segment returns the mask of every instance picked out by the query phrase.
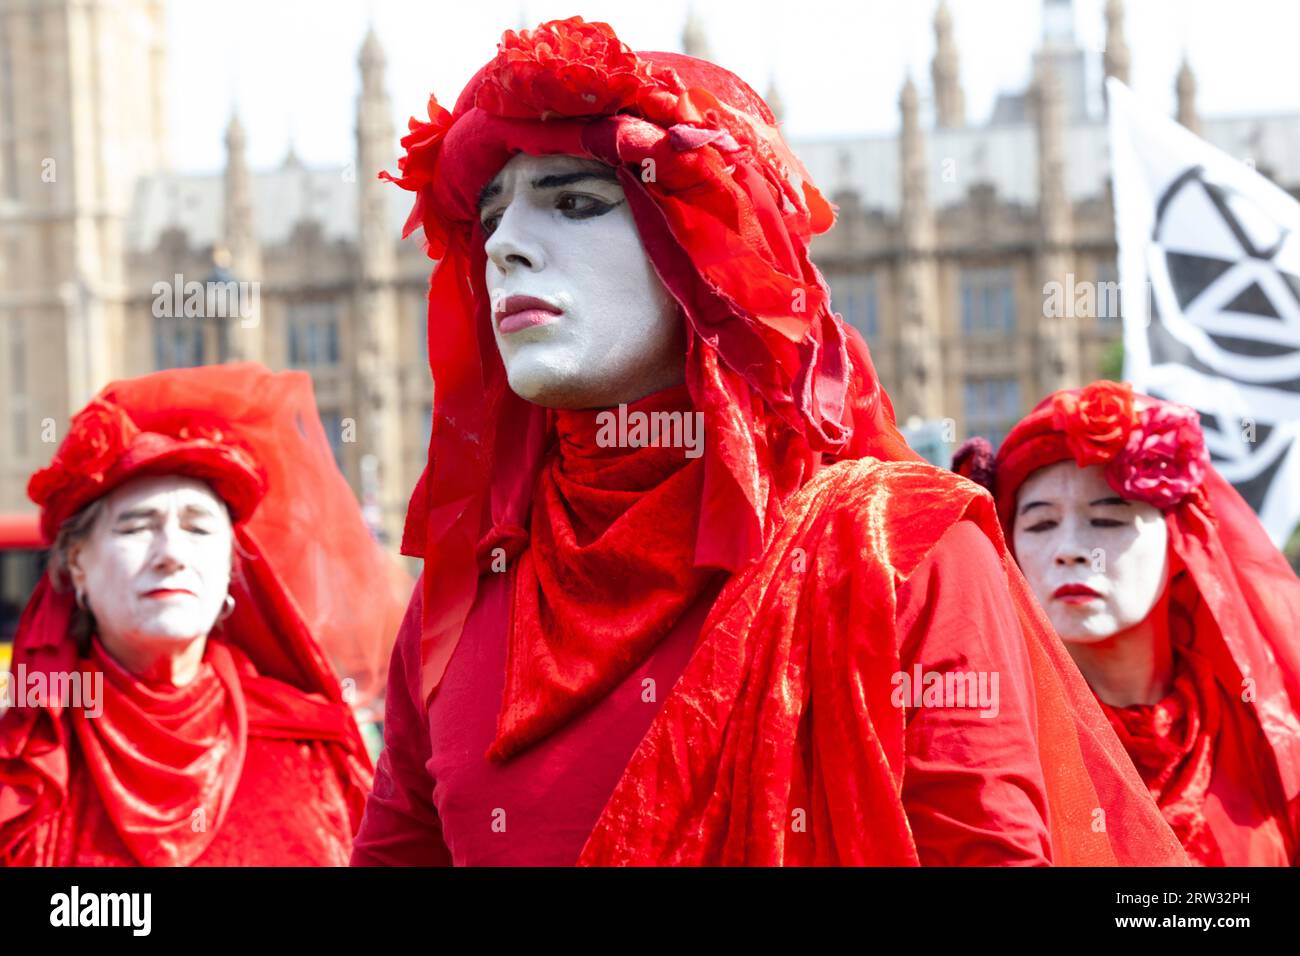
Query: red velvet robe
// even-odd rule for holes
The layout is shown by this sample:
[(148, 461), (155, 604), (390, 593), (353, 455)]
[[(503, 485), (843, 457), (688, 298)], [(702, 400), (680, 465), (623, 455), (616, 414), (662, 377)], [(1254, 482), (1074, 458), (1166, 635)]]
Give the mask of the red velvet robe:
[[(389, 677), (385, 730), (386, 744), (351, 860), (356, 865), (567, 865), (575, 863), (607, 800), (691, 653), (717, 589), (716, 582), (628, 677), (603, 699), (566, 726), (503, 765), (483, 756), (494, 736), (504, 680), (510, 573), (485, 577), (467, 626), (432, 704), (425, 708), (419, 694), (420, 587), (400, 631)], [(969, 709), (908, 707), (903, 800), (922, 864), (1047, 864), (1050, 853), (1028, 666), (1002, 569), (990, 541), (972, 522), (954, 524), (899, 590), (897, 621), (907, 669), (999, 672), (1001, 713), (990, 720)], [(654, 681), (654, 700), (649, 699), (646, 680)]]
[[(68, 795), (51, 818), (33, 827), (14, 852), (14, 865), (133, 866), (142, 864), (117, 828), (126, 821), (144, 835), (142, 842), (149, 862), (161, 864), (177, 859), (194, 866), (339, 866), (348, 864), (357, 801), (349, 799), (334, 751), (350, 738), (343, 711), (318, 696), (259, 675), (241, 650), (210, 640), (199, 679), (183, 688), (143, 684), (110, 660), (104, 660), (104, 713), (84, 720), (80, 729), (68, 734)], [(221, 747), (237, 751), (230, 781), (208, 761), (216, 747), (190, 739), (205, 690), (219, 696), (227, 713), (240, 712)], [(166, 699), (168, 714), (179, 717), (190, 730), (181, 732), (176, 744), (154, 728), (148, 714), (113, 706), (111, 695), (121, 694), (114, 682), (125, 682), (133, 702)], [(234, 793), (222, 813), (212, 812), (212, 836), (195, 833), (192, 785), (205, 795), (230, 782)], [(81, 734), (92, 732), (107, 762), (87, 753)], [(101, 785), (91, 767), (91, 761), (115, 774), (113, 783)], [(212, 667), (216, 651), (225, 650), (233, 667)], [(178, 821), (171, 835), (159, 835), (163, 818)], [(222, 689), (226, 678), (235, 681), (234, 694)], [(202, 721), (210, 729), (221, 721)]]

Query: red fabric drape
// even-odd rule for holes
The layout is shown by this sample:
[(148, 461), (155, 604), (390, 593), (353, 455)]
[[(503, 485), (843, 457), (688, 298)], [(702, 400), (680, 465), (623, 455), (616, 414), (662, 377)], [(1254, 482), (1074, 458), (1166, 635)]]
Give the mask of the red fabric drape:
[[(725, 587), (706, 622), (695, 654), (629, 765), (582, 853), (584, 864), (819, 864), (906, 865), (918, 862), (900, 795), (904, 760), (902, 711), (890, 704), (891, 676), (900, 670), (894, 616), (897, 588), (952, 523), (967, 517), (978, 524), (1000, 554), (1023, 630), (1035, 687), (1039, 753), (1047, 787), (1052, 862), (1059, 865), (1181, 865), (1185, 859), (1064, 648), (1058, 642), (1006, 550), (991, 501), (973, 485), (920, 463), (884, 463), (866, 459), (823, 470), (790, 501), (786, 522), (761, 562)], [(807, 829), (792, 830), (791, 814), (803, 809)]]

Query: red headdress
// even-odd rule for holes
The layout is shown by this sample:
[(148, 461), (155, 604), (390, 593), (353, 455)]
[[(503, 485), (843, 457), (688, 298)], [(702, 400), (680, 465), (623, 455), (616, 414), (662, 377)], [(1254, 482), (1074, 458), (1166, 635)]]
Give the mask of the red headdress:
[[(1098, 380), (1083, 389), (1063, 390), (1045, 398), (1008, 435), (981, 481), (994, 493), (1000, 522), (1010, 543), (1018, 491), (1028, 477), (1041, 468), (1071, 459), (1081, 467), (1103, 464), (1107, 482), (1121, 497), (1149, 502), (1165, 512), (1172, 568), (1185, 568), (1200, 609), (1194, 625), (1196, 642), (1212, 661), (1225, 686), (1250, 688), (1254, 696), (1245, 695), (1272, 750), (1287, 803), (1300, 794), (1300, 582), (1242, 497), (1211, 466), (1195, 410), (1133, 392), (1130, 385)], [(977, 442), (968, 442), (954, 460), (954, 469), (978, 481), (981, 462), (988, 463)]]
[[(41, 508), (41, 529), (52, 540), (63, 521), (125, 481), (147, 475), (176, 474), (202, 479), (228, 505), (234, 526), (238, 566), (229, 586), (236, 608), (220, 628), (224, 642), (239, 649), (259, 675), (245, 686), (250, 714), (264, 710), (286, 730), (327, 722), (306, 735), (333, 739), (329, 751), (357, 823), (370, 782), (370, 762), (350, 711), (356, 685), (375, 684), (407, 595), (362, 521), (355, 499), (335, 465), (316, 411), (310, 378), (302, 372), (278, 373), (250, 363), (165, 371), (108, 385), (74, 419), (51, 464), (31, 477), (28, 494)], [(53, 701), (46, 707), (15, 707), (0, 722), (0, 861), (29, 831), (58, 811), (68, 788), (69, 710)], [(78, 671), (79, 651), (69, 634), (74, 608), (71, 591), (54, 587), (47, 575), (41, 580), (24, 613), (14, 642), (13, 669), (50, 675)], [(305, 704), (285, 704), (268, 681), (296, 688)], [(359, 670), (336, 676), (330, 657)], [(193, 849), (175, 851), (181, 859), (195, 856)]]
[(436, 392), (428, 465), (410, 503), (402, 551), (425, 558), (423, 685), (426, 698), (437, 687), (477, 591), (477, 555), (519, 539), (550, 431), (548, 412), (510, 392), (491, 331), (489, 298), (484, 285), (484, 237), (475, 208), (480, 190), (515, 153), (570, 154), (615, 166), (641, 237), (659, 277), (680, 304), (688, 331), (687, 384), (693, 405), (706, 416), (704, 501), (695, 538), (695, 564), (736, 571), (761, 553), (785, 498), (828, 458), (916, 459), (895, 429), (893, 413), (861, 338), (830, 310), (828, 287), (808, 256), (810, 239), (831, 226), (834, 213), (783, 141), (770, 110), (746, 83), (714, 64), (674, 53), (633, 53), (606, 24), (574, 18), (503, 36), (497, 56), (473, 77), (450, 113), (430, 97), (427, 123), (412, 119), (394, 182), (417, 194), (405, 234), (422, 225), (429, 255), (437, 261), (430, 288), (428, 351)]

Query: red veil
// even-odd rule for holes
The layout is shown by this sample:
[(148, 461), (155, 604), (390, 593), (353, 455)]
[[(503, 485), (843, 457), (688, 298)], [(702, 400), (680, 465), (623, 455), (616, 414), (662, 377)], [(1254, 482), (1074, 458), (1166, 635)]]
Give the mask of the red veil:
[[(235, 525), (237, 569), (229, 587), (236, 607), (221, 629), (225, 642), (239, 648), (259, 675), (245, 685), (251, 722), (255, 712), (287, 734), (298, 732), (330, 741), (328, 756), (344, 786), (355, 829), (372, 779), (370, 762), (350, 711), (359, 690), (383, 679), (379, 663), (389, 650), (409, 590), (365, 527), (354, 496), (336, 467), (316, 410), (310, 377), (300, 372), (272, 373), (257, 364), (248, 363), (166, 371), (107, 385), (78, 416), (53, 465), (33, 476), (28, 492), (42, 507), (42, 527), (50, 539), (64, 519), (125, 480), (145, 474), (186, 474), (206, 480), (230, 507)], [(47, 707), (15, 707), (0, 720), (0, 861), (30, 832), (57, 811), (68, 790), (69, 711), (55, 704)], [(51, 674), (78, 671), (78, 651), (69, 635), (74, 595), (53, 587), (43, 576), (22, 617), (14, 643), (13, 670)], [(297, 703), (276, 699), (268, 680), (287, 684), (306, 695)], [(330, 657), (355, 670), (336, 676)]]
[[(808, 255), (812, 237), (831, 228), (835, 214), (784, 142), (767, 104), (741, 79), (713, 64), (673, 53), (634, 53), (605, 25), (576, 17), (503, 37), (497, 56), (473, 77), (450, 112), (430, 97), (427, 122), (412, 119), (394, 182), (417, 195), (405, 233), (421, 226), (434, 267), (429, 296), (429, 353), (436, 401), (428, 464), (411, 500), (402, 551), (424, 557), (421, 691), (426, 702), (438, 688), (495, 547), (517, 555), (525, 540), (538, 472), (553, 440), (554, 413), (516, 397), (509, 389), (491, 330), (484, 247), (476, 206), (482, 188), (515, 153), (566, 154), (602, 161), (616, 169), (648, 257), (679, 305), (687, 328), (686, 384), (691, 402), (704, 416), (707, 444), (693, 563), (741, 575), (772, 551), (795, 496), (832, 462), (873, 459), (896, 464), (889, 481), (923, 481), (918, 458), (903, 441), (863, 340), (831, 310), (828, 286)], [(1111, 834), (1117, 849), (1092, 858), (1058, 846), (1061, 861), (1168, 861), (1179, 853), (1112, 733), (1025, 592), (1022, 609), (1036, 665), (1054, 674), (1045, 686), (1064, 689), (1079, 723), (1044, 721), (1044, 762), (1056, 759), (1091, 792), (1066, 808), (1063, 788), (1051, 795), (1059, 821), (1086, 816), (1103, 788), (1124, 805), (1132, 831)], [(654, 830), (680, 833), (677, 861), (789, 859), (757, 837), (747, 851), (741, 830), (725, 836), (739, 842), (716, 854), (725, 820), (679, 793), (654, 806), (642, 798), (648, 790), (625, 775), (583, 862), (644, 862), (666, 858), (652, 843)], [(628, 773), (673, 772), (653, 752), (682, 744), (669, 732), (648, 736)], [(699, 689), (705, 707), (738, 710), (743, 704), (720, 687)], [(906, 824), (868, 835), (882, 843), (907, 843)], [(792, 729), (755, 716), (745, 732), (780, 734)], [(685, 741), (716, 769), (729, 757), (706, 754), (702, 736)], [(955, 521), (967, 510), (957, 493), (942, 514)], [(730, 740), (731, 756), (765, 744)], [(785, 706), (772, 694), (742, 706)], [(1093, 791), (1081, 764), (1080, 746), (1097, 780)], [(764, 695), (758, 672), (742, 693)], [(749, 651), (777, 666), (760, 648), (757, 627)], [(869, 808), (849, 801), (838, 812), (865, 813)], [(685, 852), (689, 827), (700, 851)], [(837, 859), (864, 858), (845, 846)], [(1023, 582), (1009, 562), (1014, 592)], [(669, 702), (665, 714), (688, 710)], [(711, 820), (687, 822), (698, 811)]]

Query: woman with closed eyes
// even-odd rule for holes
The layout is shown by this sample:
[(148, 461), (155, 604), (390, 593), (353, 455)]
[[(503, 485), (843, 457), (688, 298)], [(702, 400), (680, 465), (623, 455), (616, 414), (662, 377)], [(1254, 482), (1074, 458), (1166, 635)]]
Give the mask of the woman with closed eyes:
[[(373, 774), (352, 710), (325, 650), (383, 640), (394, 604), (406, 596), (385, 581), (387, 563), (364, 525), (355, 499), (335, 466), (305, 373), (274, 373), (248, 363), (165, 371), (109, 385), (75, 416), (51, 464), (33, 475), (28, 489), (52, 546), (50, 568), (30, 600), (15, 639), (13, 669), (21, 696), (0, 720), (0, 866), (118, 866), (345, 865)], [(31, 687), (68, 687), (70, 692), (30, 693)]]
[(1300, 583), (1251, 511), (1209, 463), (1198, 418), (1192, 409), (1133, 393), (1128, 386), (1105, 381), (1050, 396), (1011, 431), (993, 460), (988, 444), (977, 438), (959, 449), (953, 468), (991, 487), (1008, 540), (1022, 571), (1192, 861), (1204, 865), (1294, 865), (1297, 861), (1300, 754)]

